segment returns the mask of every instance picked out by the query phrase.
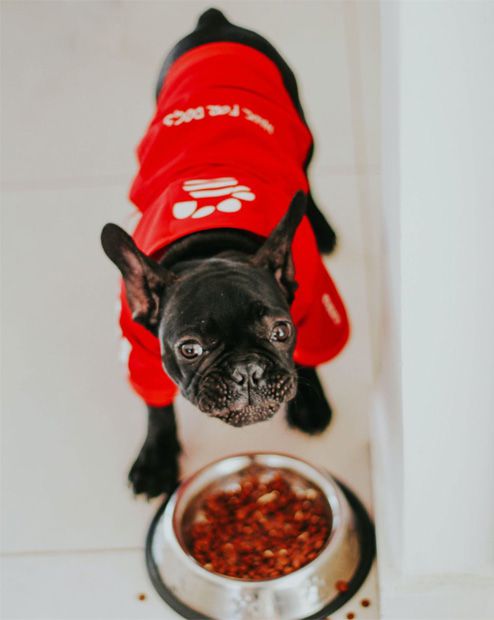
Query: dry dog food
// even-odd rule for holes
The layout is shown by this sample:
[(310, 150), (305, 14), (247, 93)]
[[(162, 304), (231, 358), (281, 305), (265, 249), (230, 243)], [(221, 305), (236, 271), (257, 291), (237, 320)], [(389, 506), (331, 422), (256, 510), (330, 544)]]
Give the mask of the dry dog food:
[(315, 558), (324, 546), (331, 530), (331, 517), (328, 505), (319, 489), (313, 488), (295, 491), (281, 474), (276, 474), (266, 481), (255, 475), (248, 475), (232, 490), (215, 492), (205, 497), (198, 507), (199, 518), (194, 521), (187, 536), (190, 550), (195, 559), (208, 570), (232, 577), (249, 580), (273, 579), (290, 573), (300, 568)]

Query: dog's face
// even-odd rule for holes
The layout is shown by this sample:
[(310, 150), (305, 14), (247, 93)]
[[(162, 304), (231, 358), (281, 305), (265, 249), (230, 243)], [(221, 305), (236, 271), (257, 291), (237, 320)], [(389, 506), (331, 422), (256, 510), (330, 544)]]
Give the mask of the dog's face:
[(144, 255), (123, 230), (113, 225), (107, 225), (102, 234), (102, 242), (106, 253), (117, 264), (125, 280), (127, 298), (135, 319), (159, 337), (163, 364), (167, 373), (179, 386), (183, 395), (203, 412), (234, 426), (243, 426), (268, 419), (273, 416), (282, 404), (295, 396), (297, 383), (292, 357), (296, 336), (289, 309), (296, 286), (291, 255), (291, 242), (305, 210), (305, 196), (297, 194), (287, 213), (268, 239), (253, 257), (226, 255), (204, 260), (177, 274), (165, 269)]
[(277, 411), (282, 403), (295, 396), (296, 382), (292, 356), (295, 340), (295, 332), (286, 298), (271, 274), (267, 270), (231, 259), (214, 259), (202, 264), (177, 282), (166, 296), (159, 331), (164, 366), (168, 374), (180, 387), (183, 394), (202, 411), (235, 426), (241, 426), (267, 419)]

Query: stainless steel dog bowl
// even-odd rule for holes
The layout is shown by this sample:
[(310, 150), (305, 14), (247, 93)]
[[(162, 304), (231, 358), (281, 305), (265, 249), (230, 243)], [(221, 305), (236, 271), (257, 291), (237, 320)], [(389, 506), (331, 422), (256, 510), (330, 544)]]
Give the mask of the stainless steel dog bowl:
[[(150, 527), (146, 548), (146, 557), (149, 574), (158, 592), (169, 605), (185, 618), (212, 620), (298, 620), (324, 618), (345, 603), (359, 589), (370, 569), (375, 551), (373, 526), (363, 506), (349, 490), (326, 472), (296, 458), (287, 455), (262, 453), (237, 455), (214, 462), (184, 481), (166, 503), (159, 510)], [(249, 581), (220, 575), (206, 570), (189, 553), (184, 535), (191, 509), (203, 494), (229, 488), (254, 468), (258, 472), (280, 472), (294, 487), (319, 487), (326, 499), (333, 519), (328, 541), (314, 560), (290, 574), (264, 581)]]

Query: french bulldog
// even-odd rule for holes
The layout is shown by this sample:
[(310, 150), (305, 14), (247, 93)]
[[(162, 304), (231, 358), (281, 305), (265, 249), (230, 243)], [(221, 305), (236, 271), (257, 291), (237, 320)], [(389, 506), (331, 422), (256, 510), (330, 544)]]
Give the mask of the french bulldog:
[(132, 237), (116, 224), (107, 224), (100, 235), (104, 251), (120, 270), (123, 280), (121, 327), (130, 345), (129, 370), (131, 384), (148, 405), (148, 434), (128, 477), (135, 492), (152, 497), (173, 491), (179, 478), (178, 458), (180, 451), (173, 402), (178, 390), (205, 415), (236, 427), (267, 421), (286, 403), (288, 424), (309, 434), (320, 433), (330, 423), (332, 412), (316, 372), (316, 365), (335, 356), (346, 343), (349, 328), (344, 306), (319, 256), (333, 250), (337, 237), (312, 199), (306, 174), (314, 145), (301, 107), (294, 75), (276, 50), (258, 34), (232, 24), (215, 8), (202, 14), (195, 30), (175, 46), (165, 61), (157, 84), (157, 112), (138, 151), (141, 166), (130, 195), (143, 215)]

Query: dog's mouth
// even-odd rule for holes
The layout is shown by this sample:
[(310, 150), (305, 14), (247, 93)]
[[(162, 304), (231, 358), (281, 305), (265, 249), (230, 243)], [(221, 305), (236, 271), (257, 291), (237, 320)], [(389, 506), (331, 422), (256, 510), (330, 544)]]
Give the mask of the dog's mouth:
[(241, 409), (227, 411), (210, 414), (208, 414), (234, 427), (241, 427), (268, 420), (276, 414), (282, 403), (272, 403), (265, 406), (248, 405)]
[(226, 380), (223, 373), (213, 372), (206, 376), (201, 383), (197, 399), (195, 403), (201, 411), (234, 427), (241, 427), (268, 420), (273, 417), (280, 408), (282, 404), (292, 399), (296, 395), (297, 380), (294, 372), (280, 370), (273, 373), (263, 385), (256, 388), (250, 387), (241, 389), (233, 382)]

